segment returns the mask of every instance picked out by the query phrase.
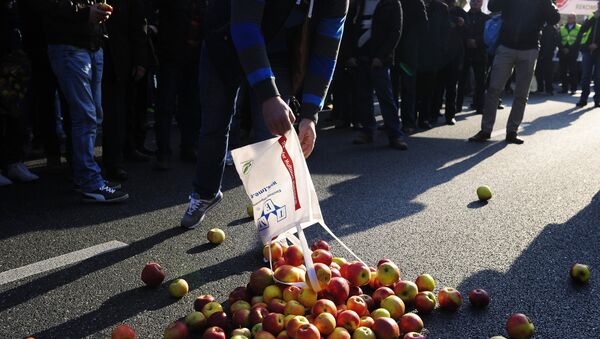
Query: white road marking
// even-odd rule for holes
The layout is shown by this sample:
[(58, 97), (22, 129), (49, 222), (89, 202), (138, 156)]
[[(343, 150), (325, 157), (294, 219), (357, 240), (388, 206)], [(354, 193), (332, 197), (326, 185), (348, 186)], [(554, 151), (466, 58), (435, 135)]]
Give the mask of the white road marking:
[(114, 240), (108, 242), (96, 245), (83, 249), (65, 254), (52, 258), (44, 260), (21, 267), (13, 269), (0, 273), (0, 285), (6, 284), (15, 281), (31, 276), (49, 271), (58, 268), (86, 260), (95, 256), (119, 249), (129, 246), (128, 244)]

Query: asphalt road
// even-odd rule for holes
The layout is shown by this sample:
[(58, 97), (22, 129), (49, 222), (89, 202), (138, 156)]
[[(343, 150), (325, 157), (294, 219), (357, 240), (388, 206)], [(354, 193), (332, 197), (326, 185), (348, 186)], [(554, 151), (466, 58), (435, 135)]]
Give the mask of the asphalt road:
[[(317, 150), (308, 161), (326, 222), (356, 253), (373, 266), (383, 256), (398, 262), (403, 278), (412, 280), (420, 273), (432, 273), (440, 286), (454, 286), (464, 294), (478, 286), (491, 292), (492, 302), (485, 311), (473, 311), (466, 302), (456, 314), (437, 311), (423, 318), (430, 338), (488, 338), (494, 335), (506, 335), (504, 325), (509, 313), (520, 312), (528, 314), (536, 325), (538, 338), (600, 338), (600, 109), (573, 109), (576, 98), (560, 96), (549, 98), (532, 97), (523, 126), (524, 146), (505, 145), (502, 132), (509, 110), (498, 111), (496, 138), (485, 144), (472, 144), (464, 141), (478, 130), (480, 118), (470, 112), (459, 114), (457, 126), (442, 126), (410, 137), (408, 153), (387, 149), (384, 134), (378, 135), (373, 146), (352, 146), (353, 131), (327, 128), (320, 131)], [(211, 212), (200, 229), (186, 232), (177, 228), (191, 187), (193, 165), (179, 163), (168, 173), (153, 172), (147, 164), (131, 164), (131, 178), (124, 185), (132, 197), (127, 203), (113, 206), (97, 206), (80, 203), (64, 178), (45, 174), (36, 184), (18, 185), (0, 189), (0, 273), (116, 239), (129, 246), (44, 273), (0, 285), (0, 338), (20, 338), (31, 334), (39, 338), (107, 338), (115, 324), (127, 322), (137, 329), (140, 338), (160, 338), (168, 323), (187, 314), (196, 295), (213, 294), (222, 302), (233, 288), (247, 284), (251, 271), (261, 266), (259, 241), (245, 207), (248, 202), (233, 167), (226, 170), (223, 202)], [(160, 262), (168, 273), (164, 286), (155, 290), (144, 288), (138, 276), (144, 264), (152, 260)], [(568, 274), (571, 263), (588, 263), (594, 271), (590, 285), (582, 287), (571, 284)], [(180, 276), (190, 282), (191, 293), (179, 301), (168, 297), (167, 282)], [(228, 237), (222, 245), (214, 247), (207, 243), (206, 231), (214, 226), (224, 229)], [(491, 186), (495, 195), (487, 206), (476, 202), (475, 188), (483, 183)], [(308, 232), (310, 240), (324, 236), (316, 227)], [(334, 245), (334, 254), (348, 256), (339, 246)]]

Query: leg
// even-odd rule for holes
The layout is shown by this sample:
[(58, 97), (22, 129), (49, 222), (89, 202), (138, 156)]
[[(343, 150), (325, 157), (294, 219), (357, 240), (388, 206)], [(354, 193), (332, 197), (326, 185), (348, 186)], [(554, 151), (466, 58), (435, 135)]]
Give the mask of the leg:
[(445, 117), (447, 122), (448, 122), (455, 118), (456, 112), (456, 104), (457, 88), (459, 76), (460, 70), (461, 72), (460, 62), (457, 60), (452, 62), (449, 66), (449, 71), (447, 75), (446, 84), (446, 92), (445, 113)]
[[(178, 125), (181, 135), (181, 139), (180, 148), (182, 153), (187, 152), (192, 152), (196, 150), (201, 122), (201, 107), (198, 95), (198, 83), (199, 79), (198, 70), (199, 59), (193, 59), (183, 65), (183, 71), (180, 76), (177, 88), (177, 102), (178, 100), (177, 119)], [(189, 52), (193, 55), (196, 53)]]
[(529, 90), (533, 76), (538, 54), (538, 50), (527, 50), (517, 52), (518, 57), (515, 65), (516, 75), (516, 83), (514, 95), (514, 99), (507, 125), (507, 136), (511, 133), (516, 133), (524, 117), (524, 113), (528, 98)]
[(501, 45), (498, 47), (491, 72), (489, 86), (486, 94), (481, 129), (485, 133), (489, 134), (492, 132), (496, 117), (500, 94), (501, 94), (508, 80), (510, 79), (516, 59), (516, 51)]
[(394, 100), (394, 96), (392, 92), (392, 86), (389, 67), (377, 67), (371, 69), (371, 80), (380, 104), (380, 107), (389, 139), (392, 140), (396, 139), (402, 136), (402, 133), (400, 129), (400, 121), (398, 113), (397, 101)]
[(180, 76), (180, 69), (177, 65), (167, 62), (161, 64), (158, 73), (158, 96), (157, 109), (155, 113), (155, 128), (157, 148), (157, 154), (158, 158), (168, 158), (172, 154), (171, 145), (171, 136), (172, 120), (175, 113), (178, 80)]
[(403, 71), (402, 70), (401, 77), (401, 109), (402, 123), (404, 128), (416, 128), (416, 119), (417, 121), (416, 112), (417, 90), (417, 80), (415, 75), (410, 75)]
[(400, 75), (402, 71), (400, 65), (396, 64), (397, 65), (392, 66), (390, 70), (390, 74), (392, 91), (394, 101), (397, 105), (399, 104), (400, 88)]
[(123, 168), (123, 152), (126, 140), (127, 113), (127, 105), (126, 101), (129, 97), (128, 90), (125, 80), (119, 78), (115, 73), (115, 69), (111, 57), (107, 57), (104, 77), (102, 83), (104, 117), (102, 125), (103, 129), (102, 138), (103, 164), (111, 180), (116, 179), (122, 180), (126, 178), (125, 174), (116, 174), (117, 168)]
[(569, 76), (569, 72), (571, 71), (570, 66), (570, 53), (566, 54), (563, 54), (561, 49), (560, 53), (559, 62), (560, 72), (561, 74), (562, 92), (567, 92), (569, 88), (569, 84), (570, 84), (572, 80), (572, 76)]
[(372, 137), (376, 128), (376, 121), (374, 116), (373, 95), (373, 85), (370, 74), (370, 66), (368, 62), (360, 62), (360, 63), (356, 70), (356, 76), (354, 84), (355, 86), (357, 96), (357, 100), (356, 104), (358, 120), (363, 126), (363, 132)]
[(571, 91), (574, 92), (577, 90), (578, 86), (578, 81), (579, 73), (577, 65), (577, 61), (579, 53), (578, 49), (573, 48), (573, 50), (569, 53), (568, 58), (568, 68)]
[(471, 60), (466, 56), (463, 65), (462, 70), (459, 75), (458, 87), (457, 91), (456, 104), (456, 111), (461, 113), (464, 103), (464, 98), (466, 90), (467, 82), (472, 64)]
[(550, 56), (544, 60), (545, 64), (545, 76), (544, 74), (545, 83), (546, 87), (545, 88), (547, 93), (551, 95), (555, 94), (554, 93), (553, 83), (554, 75), (554, 67), (553, 63), (552, 56)]
[(594, 68), (593, 72), (594, 84), (594, 100), (596, 104), (600, 103), (600, 54), (596, 54), (592, 56), (593, 60)]
[(590, 88), (592, 77), (593, 68), (593, 64), (592, 55), (587, 51), (582, 52), (582, 76), (581, 80), (582, 92), (580, 98), (580, 103), (587, 103), (588, 98), (590, 93)]
[(475, 85), (473, 97), (473, 105), (478, 113), (482, 113), (484, 100), (486, 75), (487, 65), (487, 60), (484, 59), (473, 63), (474, 81)]

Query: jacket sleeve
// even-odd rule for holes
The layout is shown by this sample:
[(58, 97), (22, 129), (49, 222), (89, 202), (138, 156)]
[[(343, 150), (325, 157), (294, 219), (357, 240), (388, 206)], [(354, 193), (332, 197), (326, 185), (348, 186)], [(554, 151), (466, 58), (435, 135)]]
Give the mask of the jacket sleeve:
[(545, 8), (544, 11), (546, 23), (549, 25), (553, 25), (557, 24), (560, 20), (560, 14), (556, 6), (552, 0), (546, 0), (545, 4)]
[(265, 40), (261, 28), (265, 3), (263, 0), (231, 0), (231, 32), (233, 43), (238, 55), (247, 80), (254, 91), (260, 104), (270, 98), (275, 97), (280, 95), (275, 82), (275, 77), (271, 67), (267, 52)]
[(84, 22), (89, 20), (90, 8), (88, 5), (80, 5), (76, 4), (72, 1), (68, 0), (44, 0), (40, 6), (42, 11), (43, 12), (50, 17), (57, 19), (62, 20), (73, 22)]
[(489, 0), (488, 5), (488, 7), (489, 11), (494, 12), (496, 12), (503, 11), (506, 4), (507, 0)]
[(149, 63), (148, 56), (146, 23), (144, 5), (141, 0), (133, 0), (131, 2), (129, 26), (130, 42), (132, 47), (133, 65), (138, 65), (147, 67)]
[(329, 0), (327, 12), (323, 16), (319, 18), (316, 24), (316, 31), (312, 43), (311, 53), (309, 59), (308, 71), (304, 82), (300, 115), (304, 119), (309, 119), (316, 122), (318, 112), (322, 109), (324, 98), (327, 92), (334, 71), (348, 9), (348, 0)]
[(402, 34), (402, 8), (400, 2), (397, 0), (390, 1), (391, 6), (390, 11), (386, 16), (388, 22), (386, 26), (388, 27), (388, 34), (383, 44), (379, 48), (375, 54), (380, 60), (384, 62), (390, 58), (400, 39)]
[(581, 46), (581, 43), (583, 38), (583, 34), (590, 29), (592, 24), (591, 25), (592, 20), (590, 19), (586, 19), (584, 23), (583, 23), (576, 39), (575, 45), (577, 48), (578, 50)]

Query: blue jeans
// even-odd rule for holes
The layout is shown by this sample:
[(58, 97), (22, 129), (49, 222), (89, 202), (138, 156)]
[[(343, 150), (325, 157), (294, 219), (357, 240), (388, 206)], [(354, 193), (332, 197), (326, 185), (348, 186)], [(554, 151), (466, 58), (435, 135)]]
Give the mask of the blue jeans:
[(359, 119), (363, 126), (363, 132), (371, 136), (375, 133), (376, 127), (376, 122), (374, 113), (373, 90), (376, 93), (388, 136), (391, 140), (402, 137), (403, 135), (400, 129), (400, 122), (397, 104), (394, 99), (392, 91), (392, 86), (389, 67), (371, 67), (370, 63), (361, 60), (357, 70), (357, 81), (355, 85), (358, 96), (357, 107)]
[(594, 98), (595, 102), (600, 102), (600, 53), (593, 53), (593, 54), (588, 51), (584, 51), (582, 54), (582, 80), (581, 78), (582, 89), (581, 100), (587, 101), (590, 93), (590, 88), (592, 76), (594, 80), (594, 89), (595, 93)]
[(95, 52), (69, 45), (48, 45), (48, 53), (52, 68), (57, 78), (60, 87), (67, 101), (71, 115), (72, 143), (73, 152), (72, 157), (72, 166), (74, 181), (85, 193), (98, 189), (104, 185), (104, 180), (101, 175), (101, 169), (94, 159), (94, 149), (97, 132), (97, 126), (102, 123), (101, 86), (103, 66), (103, 53), (101, 49)]

